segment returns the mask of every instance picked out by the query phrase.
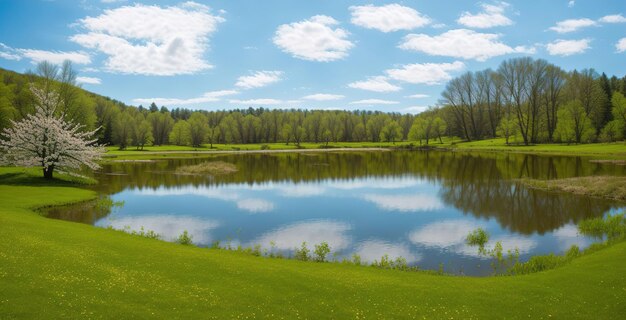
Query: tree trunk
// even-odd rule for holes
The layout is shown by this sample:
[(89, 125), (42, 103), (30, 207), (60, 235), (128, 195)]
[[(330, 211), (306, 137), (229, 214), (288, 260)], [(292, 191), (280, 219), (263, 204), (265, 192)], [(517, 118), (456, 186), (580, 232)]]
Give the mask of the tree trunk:
[(49, 166), (49, 167), (43, 169), (43, 172), (44, 178), (49, 180), (53, 179), (53, 172), (54, 168), (53, 166)]

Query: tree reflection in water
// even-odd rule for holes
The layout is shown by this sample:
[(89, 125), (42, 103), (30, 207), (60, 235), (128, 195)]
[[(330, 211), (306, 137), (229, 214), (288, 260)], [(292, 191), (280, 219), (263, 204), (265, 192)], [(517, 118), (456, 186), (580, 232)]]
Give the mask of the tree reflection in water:
[[(555, 230), (568, 223), (574, 223), (585, 218), (600, 216), (618, 204), (610, 201), (528, 189), (515, 181), (520, 178), (553, 179), (592, 175), (626, 175), (626, 167), (605, 163), (593, 163), (582, 157), (543, 156), (522, 154), (470, 153), (431, 151), (391, 151), (387, 152), (359, 152), (293, 153), (226, 155), (134, 163), (124, 162), (105, 165), (95, 176), (100, 183), (92, 187), (104, 196), (112, 195), (127, 189), (152, 189), (179, 186), (209, 186), (216, 187), (234, 184), (254, 185), (275, 182), (299, 183), (304, 182), (342, 181), (348, 182), (366, 178), (402, 177), (409, 176), (427, 180), (440, 186), (439, 196), (444, 204), (453, 206), (461, 211), (479, 218), (495, 218), (503, 228), (522, 234), (543, 233)], [(236, 165), (240, 171), (233, 174), (218, 177), (183, 175), (175, 174), (175, 169), (180, 166), (215, 160), (225, 161)], [(66, 208), (50, 210), (50, 216), (69, 220), (92, 223), (109, 214), (110, 210), (93, 211), (93, 203), (88, 202)]]

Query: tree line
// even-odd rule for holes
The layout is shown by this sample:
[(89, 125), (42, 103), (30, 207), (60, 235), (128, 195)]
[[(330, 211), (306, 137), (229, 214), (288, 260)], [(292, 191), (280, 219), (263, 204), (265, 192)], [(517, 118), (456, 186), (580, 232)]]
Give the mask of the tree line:
[(46, 62), (40, 63), (35, 70), (24, 75), (0, 69), (0, 130), (10, 125), (10, 120), (19, 120), (34, 111), (34, 101), (28, 85), (35, 82), (44, 87), (59, 92), (61, 105), (56, 109), (67, 119), (83, 125), (85, 130), (96, 130), (98, 142), (107, 145), (115, 145), (122, 149), (133, 147), (140, 149), (148, 145), (185, 145), (198, 147), (207, 144), (287, 143), (297, 145), (304, 142), (327, 144), (331, 142), (383, 142), (412, 141), (429, 144), (433, 139), (441, 143), (443, 137), (457, 137), (470, 141), (504, 136), (507, 143), (518, 141), (527, 144), (550, 142), (562, 142), (573, 143), (622, 140), (626, 133), (626, 78), (608, 77), (604, 74), (599, 75), (592, 69), (568, 72), (541, 59), (517, 58), (504, 61), (498, 68), (466, 73), (450, 81), (446, 86), (439, 104), (417, 115), (371, 111), (348, 111), (291, 109), (287, 110), (260, 108), (210, 111), (160, 107), (153, 103), (149, 106), (129, 106), (115, 100), (88, 92), (76, 85), (76, 72), (69, 62), (56, 66)]
[(468, 72), (450, 81), (442, 94), (441, 108), (437, 110), (448, 123), (448, 134), (458, 136), (470, 141), (503, 136), (509, 144), (509, 138), (518, 138), (525, 144), (552, 142), (574, 143), (622, 140), (626, 133), (626, 77), (620, 79), (614, 76), (610, 78), (604, 73), (600, 75), (593, 69), (576, 70), (567, 72), (545, 60), (526, 57), (506, 60), (495, 70), (488, 69), (474, 72)]

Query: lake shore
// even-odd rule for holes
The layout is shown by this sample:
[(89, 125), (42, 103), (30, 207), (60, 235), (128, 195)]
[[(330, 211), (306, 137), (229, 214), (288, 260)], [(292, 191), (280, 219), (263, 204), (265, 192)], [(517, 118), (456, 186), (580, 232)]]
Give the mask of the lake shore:
[(120, 150), (115, 147), (108, 147), (104, 157), (104, 161), (113, 161), (137, 159), (158, 159), (166, 157), (177, 157), (206, 156), (228, 154), (259, 154), (296, 153), (345, 152), (370, 152), (404, 150), (429, 150), (463, 152), (500, 152), (545, 155), (574, 156), (586, 156), (599, 160), (609, 161), (626, 159), (626, 146), (623, 142), (617, 143), (602, 143), (571, 145), (561, 144), (546, 144), (525, 146), (521, 145), (507, 145), (503, 139), (494, 139), (470, 142), (462, 142), (445, 139), (443, 143), (432, 143), (428, 145), (421, 145), (415, 142), (380, 143), (361, 142), (318, 144), (314, 143), (302, 143), (299, 147), (282, 143), (229, 145), (215, 144), (212, 149), (208, 145), (196, 148), (192, 147), (167, 145), (146, 147), (142, 150), (134, 150), (130, 148), (126, 150)]

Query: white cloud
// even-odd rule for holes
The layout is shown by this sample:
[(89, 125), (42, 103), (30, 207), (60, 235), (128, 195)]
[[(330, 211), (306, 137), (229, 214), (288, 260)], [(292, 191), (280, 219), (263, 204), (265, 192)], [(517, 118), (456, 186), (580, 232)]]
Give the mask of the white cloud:
[(379, 261), (386, 254), (390, 259), (394, 260), (399, 257), (405, 258), (408, 263), (413, 263), (418, 261), (422, 258), (420, 256), (411, 252), (409, 247), (403, 244), (396, 244), (378, 240), (367, 240), (360, 244), (357, 249), (356, 252), (364, 263), (371, 263), (377, 260)]
[(418, 99), (431, 97), (427, 94), (415, 94), (413, 95), (405, 96), (408, 98), (414, 98)]
[(546, 47), (550, 55), (568, 56), (585, 52), (585, 51), (591, 47), (589, 45), (591, 41), (590, 39), (572, 40), (560, 40), (560, 39), (546, 45)]
[(458, 23), (471, 28), (489, 28), (499, 26), (507, 26), (513, 24), (513, 21), (504, 15), (504, 11), (510, 5), (505, 2), (500, 2), (495, 4), (481, 4), (483, 11), (479, 13), (475, 14), (468, 12), (464, 12), (457, 21)]
[(449, 72), (461, 70), (465, 67), (464, 62), (456, 61), (452, 63), (438, 63), (410, 64), (401, 67), (403, 68), (386, 70), (387, 75), (392, 79), (406, 82), (414, 84), (422, 84), (433, 85), (441, 83), (451, 79), (452, 77)]
[(626, 23), (626, 17), (625, 17), (620, 14), (617, 14), (613, 15), (608, 15), (603, 17), (599, 19), (600, 22), (607, 23)]
[(621, 38), (616, 44), (615, 47), (616, 45), (617, 52), (621, 53), (622, 52), (626, 52), (626, 36), (625, 38)]
[(348, 9), (351, 11), (351, 22), (356, 25), (369, 29), (376, 29), (383, 32), (389, 32), (403, 30), (410, 30), (427, 25), (431, 20), (419, 12), (411, 8), (397, 4), (389, 4), (382, 6), (367, 5), (363, 6), (352, 6)]
[(358, 89), (377, 92), (395, 92), (401, 90), (402, 88), (398, 86), (392, 84), (388, 82), (388, 78), (383, 76), (377, 76), (375, 77), (371, 77), (366, 80), (362, 81), (353, 82), (348, 84), (348, 87)]
[(370, 105), (387, 105), (396, 104), (400, 103), (398, 101), (394, 101), (378, 99), (365, 99), (363, 100), (359, 100), (350, 102), (350, 104)]
[(308, 248), (312, 248), (317, 244), (326, 241), (333, 252), (347, 248), (350, 243), (350, 238), (346, 234), (351, 228), (347, 223), (322, 220), (320, 221), (302, 222), (285, 226), (274, 231), (268, 233), (253, 241), (252, 245), (259, 244), (266, 248), (270, 248), (273, 242), (276, 249), (283, 250), (290, 250), (300, 246), (303, 241), (307, 243)]
[(237, 207), (241, 210), (248, 211), (252, 213), (267, 212), (274, 210), (274, 204), (269, 201), (261, 199), (244, 199), (237, 202)]
[(217, 30), (217, 24), (225, 20), (221, 17), (210, 14), (208, 7), (192, 2), (187, 2), (179, 6), (163, 7), (138, 4), (106, 10), (100, 16), (82, 18), (78, 23), (85, 31), (69, 39), (89, 49), (95, 49), (107, 56), (105, 66), (108, 71), (121, 73), (166, 76), (181, 74), (191, 74), (213, 67), (202, 59), (209, 43), (208, 37)]
[(263, 87), (276, 82), (280, 81), (283, 74), (283, 72), (279, 71), (257, 71), (250, 75), (244, 76), (239, 77), (235, 85), (235, 86), (247, 89)]
[(452, 57), (484, 61), (492, 57), (514, 53), (533, 53), (533, 49), (520, 46), (513, 48), (499, 41), (500, 34), (480, 33), (466, 29), (454, 29), (439, 35), (431, 36), (424, 34), (410, 34), (405, 37), (399, 47), (402, 49), (421, 52), (431, 55)]
[(85, 67), (81, 69), (81, 72), (100, 72), (100, 70), (96, 68), (90, 67)]
[(571, 19), (560, 21), (554, 26), (549, 28), (549, 29), (554, 31), (558, 33), (567, 33), (575, 31), (582, 28), (596, 25), (596, 22), (590, 19), (586, 18), (582, 18), (580, 19)]
[(141, 98), (133, 99), (133, 102), (137, 104), (148, 104), (153, 102), (159, 105), (169, 106), (180, 105), (186, 105), (203, 103), (220, 101), (222, 97), (230, 95), (238, 94), (238, 91), (232, 90), (222, 90), (218, 91), (212, 91), (204, 93), (202, 96), (193, 98), (186, 99), (172, 98)]
[(326, 101), (339, 100), (345, 98), (343, 95), (331, 94), (318, 93), (316, 94), (309, 95), (302, 97), (302, 99), (320, 101)]
[(397, 195), (375, 194), (367, 194), (363, 196), (364, 200), (374, 203), (381, 209), (391, 211), (409, 212), (426, 211), (438, 210), (444, 207), (440, 200), (434, 196), (422, 194), (410, 195)]
[(34, 63), (45, 61), (55, 64), (60, 64), (67, 60), (68, 60), (76, 64), (90, 64), (91, 60), (90, 56), (84, 52), (73, 51), (69, 52), (59, 51), (52, 51), (29, 49), (17, 49), (23, 57), (30, 59)]
[(261, 98), (259, 99), (239, 100), (231, 100), (228, 102), (232, 104), (247, 105), (274, 105), (283, 104), (283, 101), (281, 100), (269, 98)]
[(570, 8), (575, 6), (575, 2), (574, 0), (570, 0), (568, 3), (568, 7), (570, 7)]
[(101, 79), (96, 77), (92, 77), (80, 76), (76, 78), (76, 80), (78, 83), (91, 84), (97, 85), (101, 84)]
[(355, 46), (347, 39), (349, 34), (346, 30), (339, 28), (332, 28), (339, 23), (331, 17), (322, 15), (318, 15), (310, 18), (310, 19), (279, 26), (273, 39), (274, 44), (283, 51), (292, 55), (296, 58), (305, 60), (327, 62), (345, 58), (348, 54), (348, 50)]
[(422, 112), (428, 109), (428, 106), (412, 106), (404, 108), (401, 110), (407, 113), (417, 114)]
[(0, 43), (0, 58), (6, 59), (9, 60), (14, 60), (18, 61), (22, 59), (22, 58), (18, 51), (15, 49), (8, 46), (3, 43)]

